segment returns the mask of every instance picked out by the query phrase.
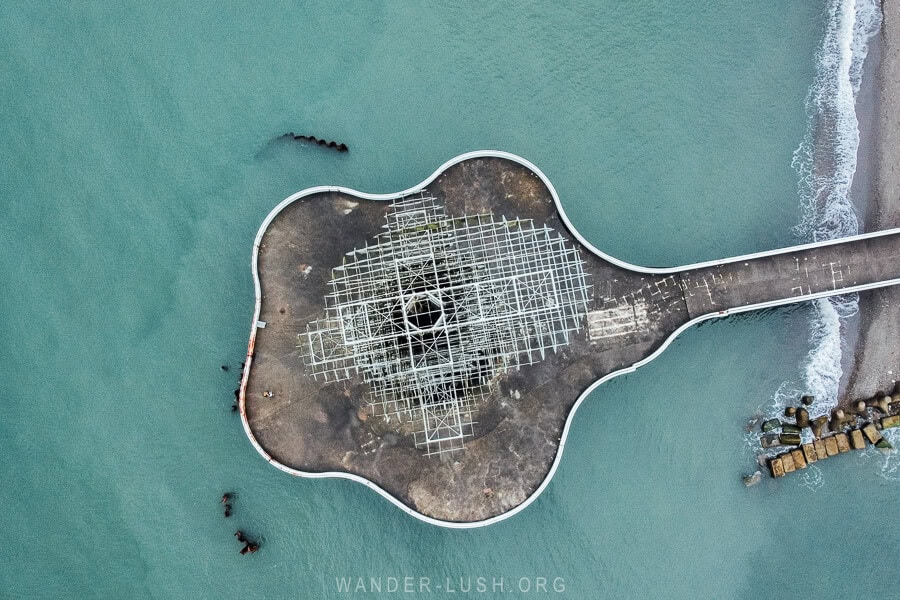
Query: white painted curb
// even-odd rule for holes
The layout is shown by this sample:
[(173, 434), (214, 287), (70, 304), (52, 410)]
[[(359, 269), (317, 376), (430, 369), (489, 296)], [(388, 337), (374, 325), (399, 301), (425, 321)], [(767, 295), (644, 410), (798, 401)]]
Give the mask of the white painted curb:
[(615, 377), (632, 372), (659, 356), (679, 334), (688, 328), (701, 321), (743, 312), (899, 284), (899, 279), (845, 288), (836, 293), (832, 291), (745, 306), (703, 315), (688, 321), (671, 334), (654, 353), (631, 366), (606, 375), (589, 386), (575, 402), (566, 420), (554, 461), (547, 475), (538, 488), (522, 503), (505, 513), (481, 521), (465, 522), (442, 521), (417, 512), (371, 481), (355, 474), (343, 472), (305, 472), (288, 467), (275, 460), (261, 447), (250, 429), (245, 410), (245, 392), (251, 366), (257, 328), (261, 307), (261, 286), (258, 271), (258, 252), (263, 235), (274, 218), (288, 205), (307, 196), (324, 192), (338, 192), (368, 200), (387, 201), (418, 192), (425, 188), (449, 167), (466, 160), (485, 157), (503, 158), (520, 164), (534, 172), (550, 191), (561, 219), (571, 235), (592, 252), (610, 263), (629, 270), (651, 274), (667, 274), (780, 254), (790, 251), (796, 251), (900, 233), (900, 228), (744, 255), (727, 259), (666, 268), (651, 268), (630, 264), (606, 254), (595, 247), (577, 232), (565, 212), (555, 189), (544, 173), (528, 160), (513, 154), (501, 151), (484, 150), (462, 154), (444, 163), (429, 177), (417, 185), (401, 192), (386, 194), (372, 194), (338, 186), (316, 186), (299, 191), (280, 202), (264, 219), (254, 241), (251, 266), (254, 280), (256, 300), (247, 355), (240, 388), (240, 411), (244, 430), (253, 446), (265, 460), (280, 470), (295, 476), (314, 478), (343, 478), (358, 482), (374, 490), (408, 514), (427, 523), (449, 528), (473, 528), (486, 526), (509, 518), (523, 510), (533, 502), (549, 484), (558, 467), (573, 418), (579, 406), (591, 392), (603, 383)]

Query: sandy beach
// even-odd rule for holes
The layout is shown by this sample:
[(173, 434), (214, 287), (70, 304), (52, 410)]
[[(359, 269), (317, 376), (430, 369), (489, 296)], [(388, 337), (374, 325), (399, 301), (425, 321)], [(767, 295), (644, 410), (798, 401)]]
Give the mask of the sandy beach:
[[(871, 43), (878, 50), (873, 54), (880, 59), (874, 70), (874, 113), (871, 138), (868, 142), (871, 147), (873, 200), (864, 221), (865, 231), (873, 231), (900, 227), (900, 0), (883, 0), (883, 22), (881, 32)], [(900, 377), (900, 286), (861, 293), (860, 301), (861, 322), (854, 362), (848, 377), (846, 391), (841, 403), (845, 404), (852, 400), (871, 396), (879, 392), (891, 393)]]

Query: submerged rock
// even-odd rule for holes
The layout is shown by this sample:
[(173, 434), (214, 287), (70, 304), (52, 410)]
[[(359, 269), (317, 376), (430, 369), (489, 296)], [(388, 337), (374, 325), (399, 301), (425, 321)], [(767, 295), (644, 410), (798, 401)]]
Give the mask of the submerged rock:
[(813, 404), (815, 399), (814, 396), (810, 395), (803, 395), (800, 400), (803, 405), (808, 406), (812, 405)]
[(752, 418), (748, 420), (747, 427), (747, 431), (750, 432), (754, 431), (757, 427), (763, 420), (763, 415), (759, 414), (755, 414)]
[(768, 432), (777, 429), (781, 426), (781, 422), (778, 418), (775, 418), (764, 421), (761, 428), (763, 432)]
[(771, 448), (776, 447), (781, 445), (780, 435), (776, 434), (768, 434), (760, 437), (760, 444), (762, 448)]
[(761, 473), (758, 469), (757, 471), (750, 475), (746, 475), (742, 477), (743, 484), (747, 487), (751, 487), (757, 484), (761, 481)]
[(887, 439), (881, 438), (875, 445), (875, 447), (883, 451), (888, 450), (886, 451), (894, 450), (892, 445)]

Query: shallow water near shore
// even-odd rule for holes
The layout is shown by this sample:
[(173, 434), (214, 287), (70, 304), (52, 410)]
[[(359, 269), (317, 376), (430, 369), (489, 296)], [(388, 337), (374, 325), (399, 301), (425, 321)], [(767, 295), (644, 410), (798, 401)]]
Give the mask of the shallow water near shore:
[[(900, 526), (895, 468), (877, 456), (841, 456), (801, 475), (744, 489), (739, 476), (754, 468), (744, 424), (786, 381), (798, 380), (809, 349), (807, 305), (730, 318), (692, 328), (647, 368), (600, 386), (577, 415), (555, 481), (531, 507), (504, 523), (473, 531), (449, 531), (417, 522), (355, 482), (293, 479), (264, 464), (229, 410), (252, 318), (251, 242), (262, 219), (286, 195), (313, 184), (341, 184), (374, 193), (411, 187), (459, 152), (492, 147), (520, 154), (542, 168), (558, 190), (568, 215), (584, 236), (600, 249), (634, 263), (664, 267), (793, 244), (792, 226), (801, 218), (792, 154), (806, 133), (805, 99), (824, 27), (826, 5), (778, 6), (749, 2), (523, 4), (514, 12), (487, 6), (422, 13), (400, 7), (358, 5), (340, 15), (317, 5), (268, 4), (265, 9), (240, 14), (214, 4), (38, 8), (24, 2), (0, 14), (3, 299), (0, 525), (9, 542), (0, 550), (0, 598), (351, 597), (335, 579), (427, 577), (435, 598), (447, 579), (531, 586), (531, 595), (694, 598), (764, 598), (771, 590), (793, 598), (891, 594), (899, 577), (892, 572), (873, 573), (868, 551), (897, 556)], [(274, 140), (288, 130), (347, 143), (349, 154)], [(263, 547), (255, 556), (239, 556), (234, 529), (262, 537)], [(222, 491), (236, 492), (234, 516), (226, 520), (217, 504)], [(537, 578), (560, 579), (566, 592), (536, 593)]]

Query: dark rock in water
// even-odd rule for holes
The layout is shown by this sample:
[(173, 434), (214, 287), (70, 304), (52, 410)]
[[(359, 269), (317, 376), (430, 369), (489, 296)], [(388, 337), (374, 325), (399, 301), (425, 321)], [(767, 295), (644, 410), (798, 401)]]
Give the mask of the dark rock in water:
[(292, 131), (279, 136), (284, 139), (291, 139), (296, 141), (309, 142), (316, 144), (320, 146), (324, 146), (335, 150), (339, 152), (348, 152), (349, 147), (345, 144), (318, 138), (316, 136), (306, 135), (297, 135)]
[(785, 417), (794, 417), (796, 413), (796, 408), (791, 406), (785, 408), (784, 413)]
[(812, 405), (813, 404), (815, 399), (814, 396), (810, 395), (803, 395), (800, 400), (803, 405), (808, 406)]
[(225, 372), (229, 371), (229, 367), (226, 365), (221, 365), (221, 369), (224, 373)]
[(240, 550), (240, 554), (255, 553), (259, 549), (259, 545), (255, 543), (247, 541), (244, 547)]
[(801, 437), (799, 433), (782, 433), (779, 437), (781, 445), (799, 445), (801, 442)]
[(798, 434), (802, 432), (802, 428), (796, 425), (787, 423), (782, 423), (781, 428), (783, 433), (794, 433)]
[(760, 437), (760, 444), (762, 448), (771, 448), (776, 447), (781, 445), (780, 436), (777, 434), (768, 434)]
[(762, 427), (762, 432), (767, 432), (772, 431), (779, 428), (781, 425), (780, 419), (774, 418), (763, 422)]
[(798, 427), (803, 428), (808, 427), (810, 423), (808, 411), (804, 408), (798, 408), (796, 415), (796, 423)]

